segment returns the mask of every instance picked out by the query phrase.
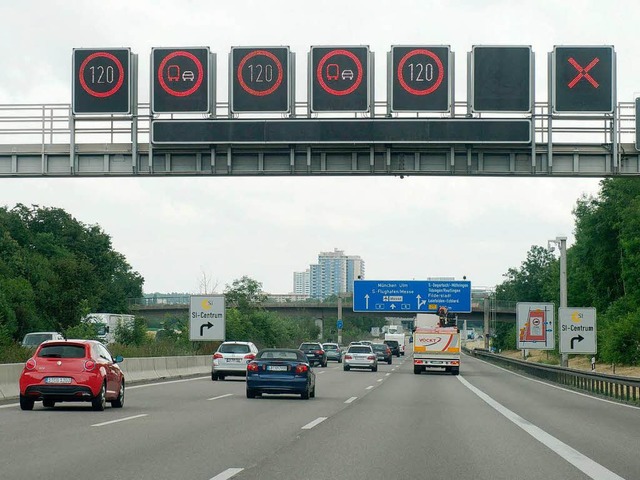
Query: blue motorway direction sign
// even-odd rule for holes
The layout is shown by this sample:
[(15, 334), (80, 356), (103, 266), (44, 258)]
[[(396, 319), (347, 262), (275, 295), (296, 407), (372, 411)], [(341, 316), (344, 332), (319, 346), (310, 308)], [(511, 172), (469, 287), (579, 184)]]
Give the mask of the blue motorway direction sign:
[(353, 312), (398, 312), (402, 313), (423, 312), (436, 312), (438, 308), (443, 306), (453, 313), (471, 313), (471, 282), (450, 280), (441, 281), (362, 280), (355, 280), (354, 285)]

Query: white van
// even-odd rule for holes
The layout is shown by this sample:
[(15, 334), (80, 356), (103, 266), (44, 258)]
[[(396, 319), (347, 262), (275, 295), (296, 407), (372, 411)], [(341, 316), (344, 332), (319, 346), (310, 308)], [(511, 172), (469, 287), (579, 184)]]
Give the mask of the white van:
[(32, 332), (25, 335), (22, 341), (22, 347), (35, 348), (43, 342), (49, 340), (65, 340), (64, 336), (58, 332)]

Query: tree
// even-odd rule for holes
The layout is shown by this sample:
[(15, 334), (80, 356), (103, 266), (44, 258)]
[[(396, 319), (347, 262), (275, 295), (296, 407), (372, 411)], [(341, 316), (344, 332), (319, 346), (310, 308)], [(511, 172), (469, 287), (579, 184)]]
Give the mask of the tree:
[(504, 276), (507, 279), (501, 284), (496, 287), (496, 297), (502, 301), (544, 301), (548, 299), (549, 292), (547, 287), (551, 282), (552, 267), (557, 261), (551, 252), (542, 246), (533, 245), (528, 252), (526, 260), (521, 265), (520, 269), (510, 268)]
[(226, 304), (227, 308), (237, 308), (242, 312), (246, 312), (260, 308), (262, 303), (266, 302), (267, 296), (262, 290), (262, 283), (245, 275), (241, 278), (233, 281), (231, 286), (227, 285), (224, 292)]

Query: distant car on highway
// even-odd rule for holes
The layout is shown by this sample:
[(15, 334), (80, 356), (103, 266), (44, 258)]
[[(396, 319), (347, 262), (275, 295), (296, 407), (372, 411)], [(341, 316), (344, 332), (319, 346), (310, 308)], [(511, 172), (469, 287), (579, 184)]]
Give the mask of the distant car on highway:
[(396, 340), (384, 340), (384, 342), (383, 343), (387, 345), (391, 350), (393, 355), (396, 355), (398, 358), (400, 355), (400, 346), (398, 341)]
[(370, 345), (354, 345), (349, 347), (343, 359), (343, 370), (348, 371), (352, 368), (362, 368), (371, 369), (372, 372), (376, 372), (378, 368), (377, 356)]
[(254, 398), (263, 394), (300, 394), (302, 399), (307, 399), (315, 397), (316, 391), (316, 377), (305, 353), (297, 349), (274, 349), (262, 349), (247, 366), (247, 383), (246, 394), (247, 398)]
[(64, 336), (58, 332), (32, 332), (26, 334), (23, 339), (21, 343), (23, 347), (31, 348), (35, 348), (43, 342), (49, 340), (65, 340)]
[(342, 348), (336, 343), (324, 343), (322, 345), (327, 357), (327, 361), (332, 360), (339, 362), (337, 363), (342, 363), (342, 354), (343, 356)]
[(315, 342), (305, 342), (300, 345), (299, 350), (303, 351), (307, 357), (311, 365), (318, 365), (322, 367), (327, 367), (327, 355), (321, 343)]
[(392, 364), (392, 354), (391, 350), (387, 344), (381, 343), (374, 343), (372, 346), (373, 350), (376, 355), (378, 360), (381, 361), (387, 362), (388, 364)]
[(123, 407), (125, 391), (125, 377), (118, 364), (124, 360), (121, 356), (113, 357), (104, 345), (95, 340), (55, 340), (42, 342), (34, 354), (26, 363), (19, 379), (20, 397), (20, 406), (22, 410), (32, 410), (36, 401), (42, 400), (44, 407), (53, 408), (57, 402), (91, 402), (93, 410), (100, 411), (105, 410), (106, 402), (110, 402), (112, 407), (119, 408)]
[(212, 357), (212, 366), (211, 377), (212, 381), (223, 380), (227, 376), (246, 376), (247, 370), (247, 364), (254, 359), (258, 351), (257, 347), (251, 342), (237, 341), (230, 341), (222, 343)]

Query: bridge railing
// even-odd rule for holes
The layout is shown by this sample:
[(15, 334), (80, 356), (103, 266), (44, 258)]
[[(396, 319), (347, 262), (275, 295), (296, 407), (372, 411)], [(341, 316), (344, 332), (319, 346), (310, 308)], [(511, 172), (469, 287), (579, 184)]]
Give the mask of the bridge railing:
[(563, 367), (533, 363), (493, 354), (483, 349), (465, 350), (466, 353), (513, 370), (520, 371), (529, 375), (558, 384), (564, 385), (576, 390), (580, 390), (596, 396), (602, 396), (622, 401), (640, 405), (640, 378), (627, 377), (582, 371)]

